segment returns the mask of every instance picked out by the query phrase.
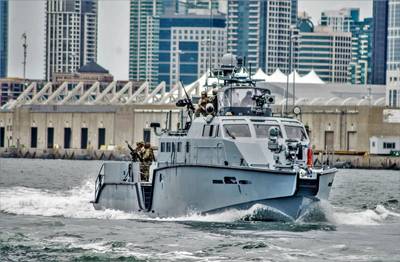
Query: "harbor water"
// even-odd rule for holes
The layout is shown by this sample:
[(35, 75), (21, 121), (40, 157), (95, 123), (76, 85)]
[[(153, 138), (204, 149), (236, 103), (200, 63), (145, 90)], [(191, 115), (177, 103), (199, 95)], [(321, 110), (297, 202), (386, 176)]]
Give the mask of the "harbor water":
[(148, 218), (145, 214), (131, 214), (113, 210), (96, 211), (90, 203), (94, 195), (94, 182), (102, 162), (96, 161), (34, 160), (26, 159), (0, 159), (0, 261), (209, 261), (400, 261), (400, 171), (340, 170), (335, 179), (329, 202), (322, 202), (297, 222), (270, 222), (262, 221), (263, 206), (255, 206), (245, 211), (227, 211), (221, 214), (205, 216), (196, 214), (186, 217), (159, 219)]

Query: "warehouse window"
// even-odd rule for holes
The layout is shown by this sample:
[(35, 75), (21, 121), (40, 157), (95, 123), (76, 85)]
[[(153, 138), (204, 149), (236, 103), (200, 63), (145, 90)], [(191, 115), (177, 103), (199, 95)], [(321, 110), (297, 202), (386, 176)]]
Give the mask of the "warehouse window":
[(151, 139), (151, 130), (149, 129), (144, 129), (143, 132), (143, 141), (146, 143), (150, 143)]
[(31, 127), (31, 148), (37, 148), (37, 127)]

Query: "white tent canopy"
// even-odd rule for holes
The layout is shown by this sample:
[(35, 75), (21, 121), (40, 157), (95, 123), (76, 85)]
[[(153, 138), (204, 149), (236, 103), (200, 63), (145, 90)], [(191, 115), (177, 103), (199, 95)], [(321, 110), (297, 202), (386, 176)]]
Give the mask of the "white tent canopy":
[(285, 82), (287, 81), (287, 77), (284, 73), (283, 74), (279, 68), (270, 76), (269, 77), (267, 82), (274, 83), (280, 83)]
[(289, 75), (289, 82), (292, 83), (293, 83), (293, 81), (296, 83), (302, 83), (302, 78), (298, 73), (296, 70), (294, 71), (290, 74)]
[(269, 77), (260, 67), (257, 72), (252, 76), (252, 79), (257, 80), (266, 80), (267, 77)]
[[(296, 70), (290, 74), (289, 77), (289, 83), (293, 83), (293, 79), (296, 83), (303, 84), (325, 84), (325, 82), (318, 76), (314, 70), (310, 71), (307, 75), (301, 76)], [(255, 80), (263, 80), (268, 83), (286, 83), (288, 79), (287, 75), (286, 75), (278, 68), (272, 75), (268, 75), (264, 73), (264, 72), (261, 68), (251, 77)]]
[(301, 83), (318, 84), (325, 84), (325, 82), (318, 76), (314, 70), (312, 70), (306, 75), (301, 78)]

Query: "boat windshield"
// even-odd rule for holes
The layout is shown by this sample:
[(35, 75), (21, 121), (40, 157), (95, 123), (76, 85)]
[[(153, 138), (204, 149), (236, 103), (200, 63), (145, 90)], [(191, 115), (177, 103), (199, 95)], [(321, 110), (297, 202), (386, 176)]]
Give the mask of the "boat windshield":
[(302, 126), (295, 126), (285, 125), (285, 129), (287, 136), (288, 139), (298, 139), (301, 141), (306, 141), (307, 139), (307, 137), (306, 132)]
[(257, 139), (258, 138), (269, 138), (269, 130), (271, 127), (275, 127), (279, 129), (279, 137), (283, 138), (282, 137), (282, 133), (279, 125), (273, 124), (254, 124), (254, 127)]
[(233, 139), (247, 137), (251, 137), (251, 133), (248, 125), (246, 124), (225, 124), (224, 126), (223, 124), (225, 136), (230, 137)]
[(249, 87), (238, 87), (236, 88), (231, 88), (227, 89), (223, 92), (219, 93), (218, 98), (219, 96), (219, 102), (220, 108), (229, 107), (254, 107), (256, 106), (255, 101), (252, 97), (262, 95), (265, 91), (266, 90), (257, 88)]

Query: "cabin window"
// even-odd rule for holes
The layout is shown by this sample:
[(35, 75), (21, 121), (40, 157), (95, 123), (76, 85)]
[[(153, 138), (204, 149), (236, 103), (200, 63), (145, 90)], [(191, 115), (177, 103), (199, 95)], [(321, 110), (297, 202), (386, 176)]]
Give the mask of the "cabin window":
[(166, 152), (171, 152), (171, 144), (172, 143), (168, 142), (166, 144)]
[(165, 152), (165, 144), (163, 141), (161, 144), (161, 150), (160, 148), (161, 152)]
[(251, 137), (251, 135), (249, 127), (247, 124), (225, 124), (224, 127), (225, 136), (228, 137), (229, 137), (234, 139), (240, 137)]
[(212, 137), (213, 135), (214, 125), (211, 125), (210, 128), (209, 132), (209, 136)]
[(175, 143), (171, 143), (172, 148), (172, 152), (176, 152), (176, 148)]
[(215, 128), (215, 132), (214, 130), (215, 134), (214, 132), (214, 137), (218, 137), (219, 135), (219, 125), (216, 125)]
[(281, 130), (279, 125), (267, 124), (254, 124), (254, 128), (256, 133), (256, 137), (259, 138), (269, 138), (269, 130), (271, 127), (275, 127), (279, 129), (279, 137), (283, 137), (282, 136)]
[(189, 153), (190, 151), (190, 142), (186, 142), (186, 153)]
[(213, 137), (214, 131), (214, 125), (205, 125), (203, 128), (203, 132), (202, 136), (205, 137)]
[(182, 148), (182, 142), (178, 142), (177, 145), (177, 152), (181, 152)]
[(288, 139), (300, 139), (298, 140), (303, 141), (307, 140), (307, 136), (305, 131), (303, 127), (299, 126), (291, 126), (285, 125), (285, 129), (287, 136)]

